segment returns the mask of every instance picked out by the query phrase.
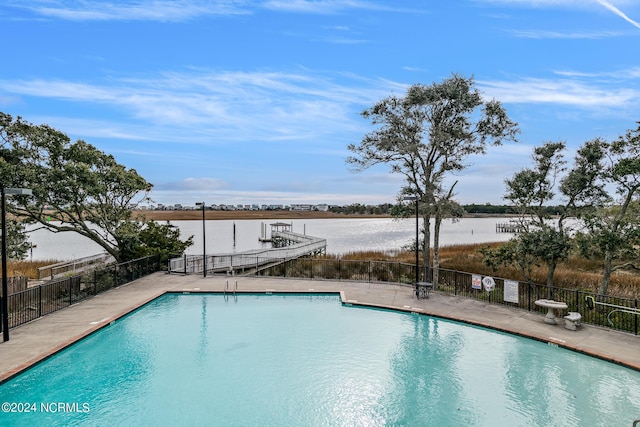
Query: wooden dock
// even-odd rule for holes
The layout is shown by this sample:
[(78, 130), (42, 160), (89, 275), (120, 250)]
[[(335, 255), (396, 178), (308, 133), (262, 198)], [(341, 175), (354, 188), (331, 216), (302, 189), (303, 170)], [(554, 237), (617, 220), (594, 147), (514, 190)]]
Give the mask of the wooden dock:
[(496, 223), (496, 232), (501, 233), (511, 233), (516, 234), (521, 232), (525, 230), (525, 224), (518, 221), (511, 221), (504, 223)]
[(186, 274), (195, 273), (202, 273), (205, 265), (207, 272), (233, 274), (259, 269), (265, 266), (284, 262), (288, 260), (310, 255), (320, 254), (326, 252), (326, 239), (285, 231), (273, 232), (271, 238), (275, 244), (269, 249), (259, 249), (227, 254), (208, 254), (203, 259), (203, 255), (186, 255), (169, 260), (169, 272)]
[(257, 239), (261, 242), (272, 242), (274, 234), (281, 232), (292, 232), (292, 223), (277, 222), (270, 224), (271, 230), (270, 235), (267, 235), (266, 228), (266, 224), (262, 223), (261, 226), (261, 236)]

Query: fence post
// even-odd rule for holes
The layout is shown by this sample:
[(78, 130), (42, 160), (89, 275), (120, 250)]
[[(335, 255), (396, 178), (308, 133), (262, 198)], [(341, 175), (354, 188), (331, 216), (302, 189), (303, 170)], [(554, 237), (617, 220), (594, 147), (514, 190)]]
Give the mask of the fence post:
[[(635, 334), (638, 335), (638, 317), (637, 313), (634, 317), (634, 324)], [(638, 309), (638, 300), (636, 299), (634, 300), (633, 301), (633, 306), (637, 311)]]
[(458, 284), (459, 271), (457, 270), (455, 271), (454, 284), (454, 295), (457, 296)]
[(70, 276), (67, 280), (68, 281), (69, 299), (69, 306), (72, 305), (72, 280)]
[(42, 316), (42, 289), (43, 285), (38, 285), (38, 301), (39, 299), (38, 306), (38, 318)]

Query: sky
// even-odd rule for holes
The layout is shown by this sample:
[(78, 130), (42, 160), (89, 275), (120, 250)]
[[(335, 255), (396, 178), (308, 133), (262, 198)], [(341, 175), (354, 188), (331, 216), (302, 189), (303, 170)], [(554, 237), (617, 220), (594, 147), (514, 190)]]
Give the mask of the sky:
[(36, 124), (47, 124), (67, 134), (73, 140), (82, 139), (115, 157), (118, 162), (132, 168), (154, 185), (150, 198), (156, 203), (192, 205), (203, 200), (207, 204), (393, 204), (404, 178), (383, 164), (357, 173), (346, 163), (349, 144), (358, 144), (374, 126), (359, 114), (387, 96), (403, 96), (410, 85), (439, 83), (454, 73), (473, 78), (485, 100), (497, 99), (520, 127), (519, 142), (489, 148), (486, 155), (468, 158), (469, 167), (450, 179), (458, 181), (455, 199), (461, 203), (504, 204), (505, 180), (531, 163), (532, 148), (548, 141), (565, 141), (569, 158), (582, 143), (597, 137), (612, 140), (637, 126), (640, 116), (640, 0), (232, 0), (3, 0), (0, 4), (0, 111)]

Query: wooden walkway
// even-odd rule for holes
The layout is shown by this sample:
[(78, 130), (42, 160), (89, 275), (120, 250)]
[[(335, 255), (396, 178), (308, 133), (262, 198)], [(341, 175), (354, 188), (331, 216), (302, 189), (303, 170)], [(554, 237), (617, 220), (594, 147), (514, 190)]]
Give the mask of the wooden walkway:
[(201, 255), (186, 255), (169, 260), (169, 272), (186, 274), (203, 273), (205, 264), (207, 273), (219, 273), (236, 274), (240, 272), (254, 272), (258, 269), (273, 265), (304, 256), (324, 253), (326, 249), (326, 239), (285, 231), (272, 232), (271, 239), (278, 242), (279, 247), (268, 249), (260, 249), (228, 254), (207, 254), (205, 258)]
[(38, 268), (38, 280), (51, 280), (76, 274), (95, 269), (102, 268), (107, 265), (115, 262), (115, 258), (105, 252), (100, 254), (90, 256), (54, 264)]

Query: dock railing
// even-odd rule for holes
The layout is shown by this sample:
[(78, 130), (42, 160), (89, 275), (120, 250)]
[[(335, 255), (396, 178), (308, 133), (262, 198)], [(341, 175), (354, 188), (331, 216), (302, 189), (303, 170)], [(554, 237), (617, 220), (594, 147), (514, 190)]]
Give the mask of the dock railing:
[[(250, 250), (236, 253), (206, 254), (206, 264), (207, 272), (216, 273), (216, 272), (233, 273), (250, 269), (259, 269), (264, 266), (297, 258), (307, 255), (323, 253), (326, 248), (326, 239), (319, 238), (290, 232), (276, 232), (280, 238), (295, 242), (287, 246), (275, 248)], [(169, 259), (169, 273), (195, 274), (203, 273), (205, 262), (203, 255), (183, 255), (182, 257)]]
[(76, 274), (84, 271), (102, 268), (104, 266), (115, 262), (115, 258), (107, 253), (104, 253), (58, 263), (38, 268), (38, 280), (51, 280), (65, 276)]

